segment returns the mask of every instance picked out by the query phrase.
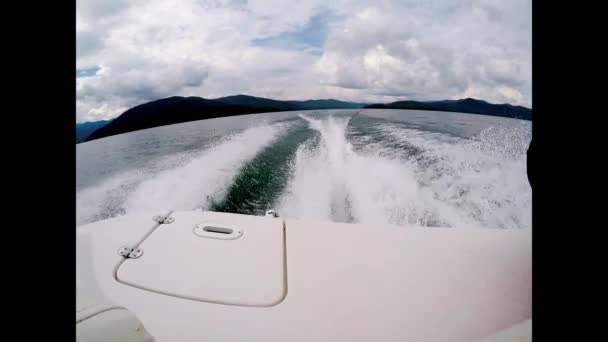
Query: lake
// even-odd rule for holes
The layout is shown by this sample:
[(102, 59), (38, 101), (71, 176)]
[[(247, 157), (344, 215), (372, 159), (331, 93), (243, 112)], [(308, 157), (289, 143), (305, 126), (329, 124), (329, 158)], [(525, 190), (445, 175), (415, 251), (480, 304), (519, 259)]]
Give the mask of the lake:
[(197, 209), (261, 215), (270, 208), (277, 210), (281, 217), (342, 222), (450, 227), (529, 228), (531, 224), (531, 190), (526, 173), (526, 151), (531, 139), (531, 121), (472, 114), (408, 110), (360, 109), (295, 111), (246, 115), (197, 121), (147, 129), (77, 144), (77, 225), (136, 212)]

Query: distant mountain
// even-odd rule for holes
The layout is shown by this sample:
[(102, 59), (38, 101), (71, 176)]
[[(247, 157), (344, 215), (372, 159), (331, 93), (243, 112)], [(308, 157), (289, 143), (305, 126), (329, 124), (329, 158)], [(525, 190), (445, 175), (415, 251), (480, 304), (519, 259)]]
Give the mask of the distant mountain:
[(532, 120), (532, 110), (528, 108), (520, 106), (515, 106), (508, 104), (492, 104), (482, 100), (478, 100), (470, 98), (458, 100), (428, 101), (424, 102), (420, 101), (399, 101), (386, 104), (373, 104), (365, 106), (365, 108), (398, 109), (432, 110), (437, 111), (455, 112), (479, 114), (515, 118), (528, 120)]
[[(256, 113), (301, 110), (330, 109), (382, 108), (430, 110), (482, 114), (532, 120), (532, 110), (528, 108), (506, 104), (491, 104), (484, 101), (472, 99), (435, 101), (424, 102), (416, 101), (401, 101), (385, 104), (370, 104), (346, 102), (332, 99), (299, 101), (282, 101), (245, 95), (236, 95), (214, 99), (206, 99), (198, 97), (182, 97), (176, 96), (158, 100), (139, 105), (128, 110), (110, 122), (100, 122), (86, 123), (77, 125), (77, 142), (86, 141), (138, 130), (177, 123), (221, 117)], [(79, 130), (86, 133), (79, 134)]]
[(226, 104), (235, 105), (257, 107), (275, 108), (286, 111), (299, 109), (297, 105), (284, 101), (270, 99), (245, 95), (233, 95), (235, 96), (221, 97), (223, 98), (214, 99), (214, 101), (218, 101)]
[(158, 100), (139, 105), (128, 110), (104, 126), (96, 130), (88, 136), (87, 141), (123, 133), (160, 126), (184, 122), (220, 117), (268, 112), (315, 109), (361, 108), (365, 105), (335, 100), (283, 101), (243, 95), (236, 95), (215, 99), (206, 99), (198, 97), (182, 97), (176, 96)]
[(310, 100), (300, 101), (283, 101), (245, 95), (236, 95), (214, 99), (223, 103), (235, 105), (242, 105), (258, 107), (272, 107), (281, 109), (286, 111), (293, 110), (303, 110), (326, 109), (347, 109), (362, 108), (367, 104), (361, 103), (346, 102), (333, 99)]
[(286, 101), (289, 103), (297, 106), (301, 110), (326, 109), (353, 109), (362, 108), (368, 104), (362, 103), (345, 102), (333, 99), (323, 99), (321, 100), (292, 101)]
[(87, 141), (143, 129), (179, 123), (221, 117), (266, 112), (282, 111), (282, 108), (258, 106), (260, 107), (240, 105), (234, 105), (215, 100), (211, 100), (198, 97), (183, 97), (176, 96), (162, 99), (139, 105), (128, 110), (108, 124), (98, 129), (87, 138)]
[(112, 120), (102, 120), (98, 121), (81, 123), (76, 123), (76, 144), (83, 142), (96, 130), (108, 124)]

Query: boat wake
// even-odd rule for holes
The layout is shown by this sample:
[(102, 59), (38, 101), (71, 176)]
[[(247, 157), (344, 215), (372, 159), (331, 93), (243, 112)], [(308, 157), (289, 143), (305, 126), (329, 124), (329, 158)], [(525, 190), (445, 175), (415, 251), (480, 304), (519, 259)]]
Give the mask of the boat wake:
[(207, 209), (212, 201), (223, 197), (225, 191), (244, 165), (253, 158), (265, 147), (271, 144), (289, 128), (285, 123), (251, 128), (221, 140), (186, 162), (182, 162), (169, 169), (156, 173), (151, 173), (147, 170), (130, 171), (114, 177), (99, 185), (77, 193), (77, 224), (82, 224), (117, 215), (137, 212), (166, 210), (168, 208), (175, 210)]
[(279, 213), (288, 217), (363, 223), (386, 223), (402, 225), (439, 226), (478, 226), (508, 228), (531, 226), (531, 190), (526, 177), (525, 151), (528, 141), (523, 131), (507, 131), (490, 128), (482, 132), (477, 140), (463, 139), (445, 134), (426, 132), (386, 123), (376, 125), (363, 134), (355, 127), (349, 131), (350, 118), (331, 117), (319, 119), (301, 115), (320, 136), (318, 142), (312, 140), (300, 147), (292, 166), (290, 183), (279, 205)]
[(431, 227), (473, 227), (522, 228), (531, 226), (531, 191), (526, 175), (526, 150), (530, 140), (529, 129), (488, 128), (472, 139), (421, 130), (403, 124), (381, 120), (370, 122), (355, 116), (301, 114), (295, 121), (260, 125), (226, 137), (198, 152), (171, 156), (160, 161), (151, 169), (128, 171), (77, 192), (77, 225), (118, 215), (146, 211), (202, 209), (250, 214), (259, 214), (270, 208), (277, 209), (281, 217), (341, 222), (380, 224), (417, 225)]

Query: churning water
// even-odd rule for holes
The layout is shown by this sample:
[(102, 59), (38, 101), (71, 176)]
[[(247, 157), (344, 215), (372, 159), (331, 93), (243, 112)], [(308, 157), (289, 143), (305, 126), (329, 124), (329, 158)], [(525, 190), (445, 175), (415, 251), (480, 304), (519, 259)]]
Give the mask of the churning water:
[(77, 225), (123, 214), (146, 211), (198, 209), (260, 215), (272, 207), (283, 217), (346, 222), (453, 227), (525, 228), (531, 226), (531, 191), (526, 174), (526, 151), (531, 138), (531, 123), (526, 121), (470, 114), (401, 110), (324, 110), (318, 111), (268, 113), (191, 122), (129, 133), (80, 144), (77, 149)]

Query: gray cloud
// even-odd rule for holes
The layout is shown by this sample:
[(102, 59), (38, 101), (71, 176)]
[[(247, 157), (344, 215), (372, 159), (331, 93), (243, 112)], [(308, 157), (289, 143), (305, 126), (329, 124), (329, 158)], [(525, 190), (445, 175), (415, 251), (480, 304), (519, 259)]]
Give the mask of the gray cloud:
[[(259, 0), (241, 1), (225, 0), (184, 0), (178, 4), (169, 0), (77, 0), (77, 69), (98, 69), (94, 75), (77, 79), (77, 121), (87, 121), (114, 117), (129, 107), (152, 99), (174, 95), (216, 97), (240, 93), (284, 99), (335, 98), (358, 101), (394, 101), (400, 99), (434, 99), (474, 97), (496, 102), (531, 105), (531, 7), (530, 0), (466, 0), (461, 2), (404, 0), (364, 1), (339, 0), (332, 2), (316, 0), (307, 1)], [(278, 36), (294, 37), (321, 14), (328, 20), (323, 50), (298, 49), (299, 42), (265, 46), (255, 45), (261, 40)]]
[(84, 57), (99, 50), (102, 46), (102, 42), (99, 36), (97, 36), (94, 32), (88, 31), (82, 31), (77, 34), (77, 56)]
[(130, 3), (128, 0), (77, 0), (77, 8), (78, 14), (88, 18), (94, 19), (102, 19), (102, 20), (117, 14), (129, 7)]
[[(472, 95), (491, 101), (504, 101), (527, 105), (531, 104), (530, 92), (531, 60), (529, 41), (529, 26), (522, 22), (522, 13), (529, 12), (529, 1), (515, 1), (506, 6), (504, 2), (474, 1), (455, 9), (452, 4), (436, 2), (429, 7), (412, 1), (407, 7), (397, 3), (384, 3), (380, 6), (371, 6), (358, 12), (351, 18), (343, 22), (328, 38), (327, 48), (318, 66), (321, 75), (327, 82), (339, 87), (350, 87), (351, 70), (358, 70), (367, 76), (366, 90), (371, 93), (392, 95), (414, 93), (426, 98), (455, 98)], [(452, 8), (451, 12), (442, 9)]]

